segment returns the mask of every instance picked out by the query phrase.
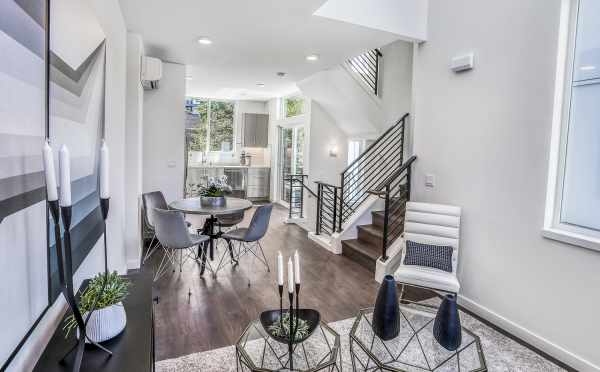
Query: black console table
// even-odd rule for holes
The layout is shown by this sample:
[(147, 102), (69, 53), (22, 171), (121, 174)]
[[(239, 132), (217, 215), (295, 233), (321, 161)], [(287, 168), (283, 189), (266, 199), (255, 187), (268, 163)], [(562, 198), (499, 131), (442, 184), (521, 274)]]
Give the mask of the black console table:
[[(127, 316), (127, 324), (125, 329), (119, 336), (102, 344), (114, 353), (109, 359), (106, 354), (93, 347), (87, 347), (84, 356), (81, 371), (108, 372), (126, 371), (131, 372), (149, 372), (154, 371), (154, 336), (152, 286), (152, 274), (140, 272), (126, 276), (132, 283), (128, 297), (123, 301)], [(66, 340), (60, 323), (50, 341), (43, 354), (36, 365), (34, 371), (45, 372), (70, 372), (72, 368), (70, 362), (73, 356), (69, 356), (66, 364), (60, 364), (59, 360), (75, 343), (75, 332), (72, 332)], [(87, 285), (87, 280), (81, 287)]]

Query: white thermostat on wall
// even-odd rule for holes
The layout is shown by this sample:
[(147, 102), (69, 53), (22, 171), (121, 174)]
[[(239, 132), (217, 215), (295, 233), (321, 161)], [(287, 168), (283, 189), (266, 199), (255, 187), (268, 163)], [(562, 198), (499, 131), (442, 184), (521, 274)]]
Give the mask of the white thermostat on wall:
[(451, 65), (450, 67), (452, 71), (457, 72), (461, 72), (473, 69), (474, 65), (474, 53), (470, 53), (468, 54), (459, 56), (452, 58)]

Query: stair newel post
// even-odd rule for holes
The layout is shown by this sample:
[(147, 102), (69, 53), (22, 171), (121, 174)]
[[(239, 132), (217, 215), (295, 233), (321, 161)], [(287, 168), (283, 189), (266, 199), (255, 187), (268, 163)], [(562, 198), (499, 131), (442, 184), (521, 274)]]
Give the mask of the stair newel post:
[(315, 231), (316, 229), (316, 235), (320, 235), (321, 217), (321, 208), (322, 190), (322, 186), (319, 182), (318, 184), (317, 193), (317, 211), (316, 226)]
[(303, 218), (303, 209), (304, 191), (304, 175), (301, 175), (300, 178), (300, 218)]
[(388, 183), (385, 188), (385, 201), (384, 218), (383, 231), (382, 254), (382, 259), (384, 262), (388, 260), (387, 253), (388, 227), (390, 210), (389, 206), (390, 202), (390, 184)]
[(289, 175), (290, 186), (290, 190), (289, 207), (289, 217), (291, 220), (292, 216), (293, 200), (293, 175)]
[(343, 207), (344, 203), (343, 202), (344, 188), (345, 176), (345, 172), (341, 174), (341, 178), (340, 197), (340, 211), (338, 221), (338, 232), (342, 232), (342, 227), (343, 211), (344, 213)]
[(410, 201), (411, 185), (411, 166), (407, 167), (407, 177), (406, 175), (407, 183), (407, 192), (406, 201)]
[(333, 209), (332, 228), (332, 233), (336, 231), (337, 217), (337, 209), (338, 189), (336, 186), (332, 186), (334, 194), (333, 197)]

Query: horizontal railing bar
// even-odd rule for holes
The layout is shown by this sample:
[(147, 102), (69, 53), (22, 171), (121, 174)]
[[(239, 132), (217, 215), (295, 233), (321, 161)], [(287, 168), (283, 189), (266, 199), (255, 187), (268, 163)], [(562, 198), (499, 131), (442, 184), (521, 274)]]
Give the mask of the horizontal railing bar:
[(385, 180), (380, 187), (381, 188), (385, 187), (388, 183), (392, 181), (396, 178), (409, 167), (411, 166), (413, 162), (417, 159), (417, 156), (413, 155), (396, 171)]
[(377, 63), (376, 61), (369, 61), (367, 56), (365, 55), (359, 55), (361, 56), (357, 56), (357, 59), (363, 63), (369, 70), (370, 71), (370, 75), (374, 77), (376, 80), (376, 73), (377, 75), (376, 67), (375, 67)]
[(371, 87), (374, 87), (375, 83), (375, 79), (372, 74), (367, 67), (363, 64), (361, 60), (356, 59), (353, 63), (354, 67), (358, 70), (357, 72), (360, 77)]
[(389, 146), (390, 141), (394, 143), (404, 132), (402, 127), (396, 126), (391, 128), (392, 130), (386, 133), (385, 137), (380, 137), (374, 144), (370, 145), (368, 149), (363, 152), (358, 158), (345, 169), (343, 173), (347, 172), (355, 166), (358, 165), (366, 159), (372, 157), (380, 148)]
[(398, 132), (393, 134), (378, 145), (374, 152), (367, 157), (363, 158), (361, 162), (356, 164), (349, 170), (344, 174), (349, 175), (348, 179), (354, 177), (357, 171), (365, 168), (370, 169), (373, 164), (373, 160), (381, 160), (382, 156), (382, 153), (386, 155), (391, 151), (403, 145), (397, 141), (398, 136), (402, 135), (402, 132)]
[(404, 125), (405, 121), (405, 120), (409, 115), (409, 113), (407, 113), (401, 117), (396, 123), (389, 128), (373, 143), (358, 157), (341, 172), (344, 173), (355, 163), (356, 163), (362, 158), (368, 154), (371, 149), (383, 138), (392, 130), (400, 125)]
[[(392, 142), (386, 146), (383, 150), (384, 152), (381, 154), (374, 155), (373, 158), (367, 160), (365, 164), (362, 164), (362, 167), (352, 171), (349, 176), (344, 179), (344, 187), (346, 188), (353, 183), (349, 181), (356, 181), (356, 177), (364, 177), (365, 174), (370, 174), (370, 171), (376, 168), (384, 160), (389, 159), (390, 153), (394, 154), (396, 152), (401, 150), (400, 145)], [(386, 163), (390, 163), (387, 160)]]
[(351, 184), (345, 186), (345, 192), (347, 189), (349, 193), (350, 192), (360, 186), (364, 190), (368, 190), (374, 187), (372, 186), (378, 183), (377, 181), (381, 182), (381, 178), (388, 172), (392, 171), (399, 166), (392, 163), (386, 163), (382, 169), (378, 171), (372, 170), (374, 168), (369, 168), (370, 173), (363, 175), (363, 179), (358, 179), (354, 180)]

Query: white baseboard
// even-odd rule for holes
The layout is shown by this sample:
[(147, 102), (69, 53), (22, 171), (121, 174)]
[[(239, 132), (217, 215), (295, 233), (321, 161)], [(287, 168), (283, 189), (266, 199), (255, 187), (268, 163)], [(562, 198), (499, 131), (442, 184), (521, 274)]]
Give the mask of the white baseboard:
[(336, 254), (340, 254), (342, 252), (337, 252), (335, 247), (333, 243), (333, 239), (330, 237), (325, 237), (322, 235), (317, 235), (313, 232), (309, 232), (308, 234), (308, 238), (332, 253)]
[(463, 295), (459, 294), (459, 304), (481, 317), (492, 323), (498, 327), (519, 338), (569, 366), (583, 372), (600, 372), (600, 367), (581, 357), (557, 345), (535, 333), (479, 304)]
[(142, 266), (140, 264), (140, 260), (139, 258), (137, 259), (131, 259), (127, 261), (127, 270), (133, 270), (138, 269)]

